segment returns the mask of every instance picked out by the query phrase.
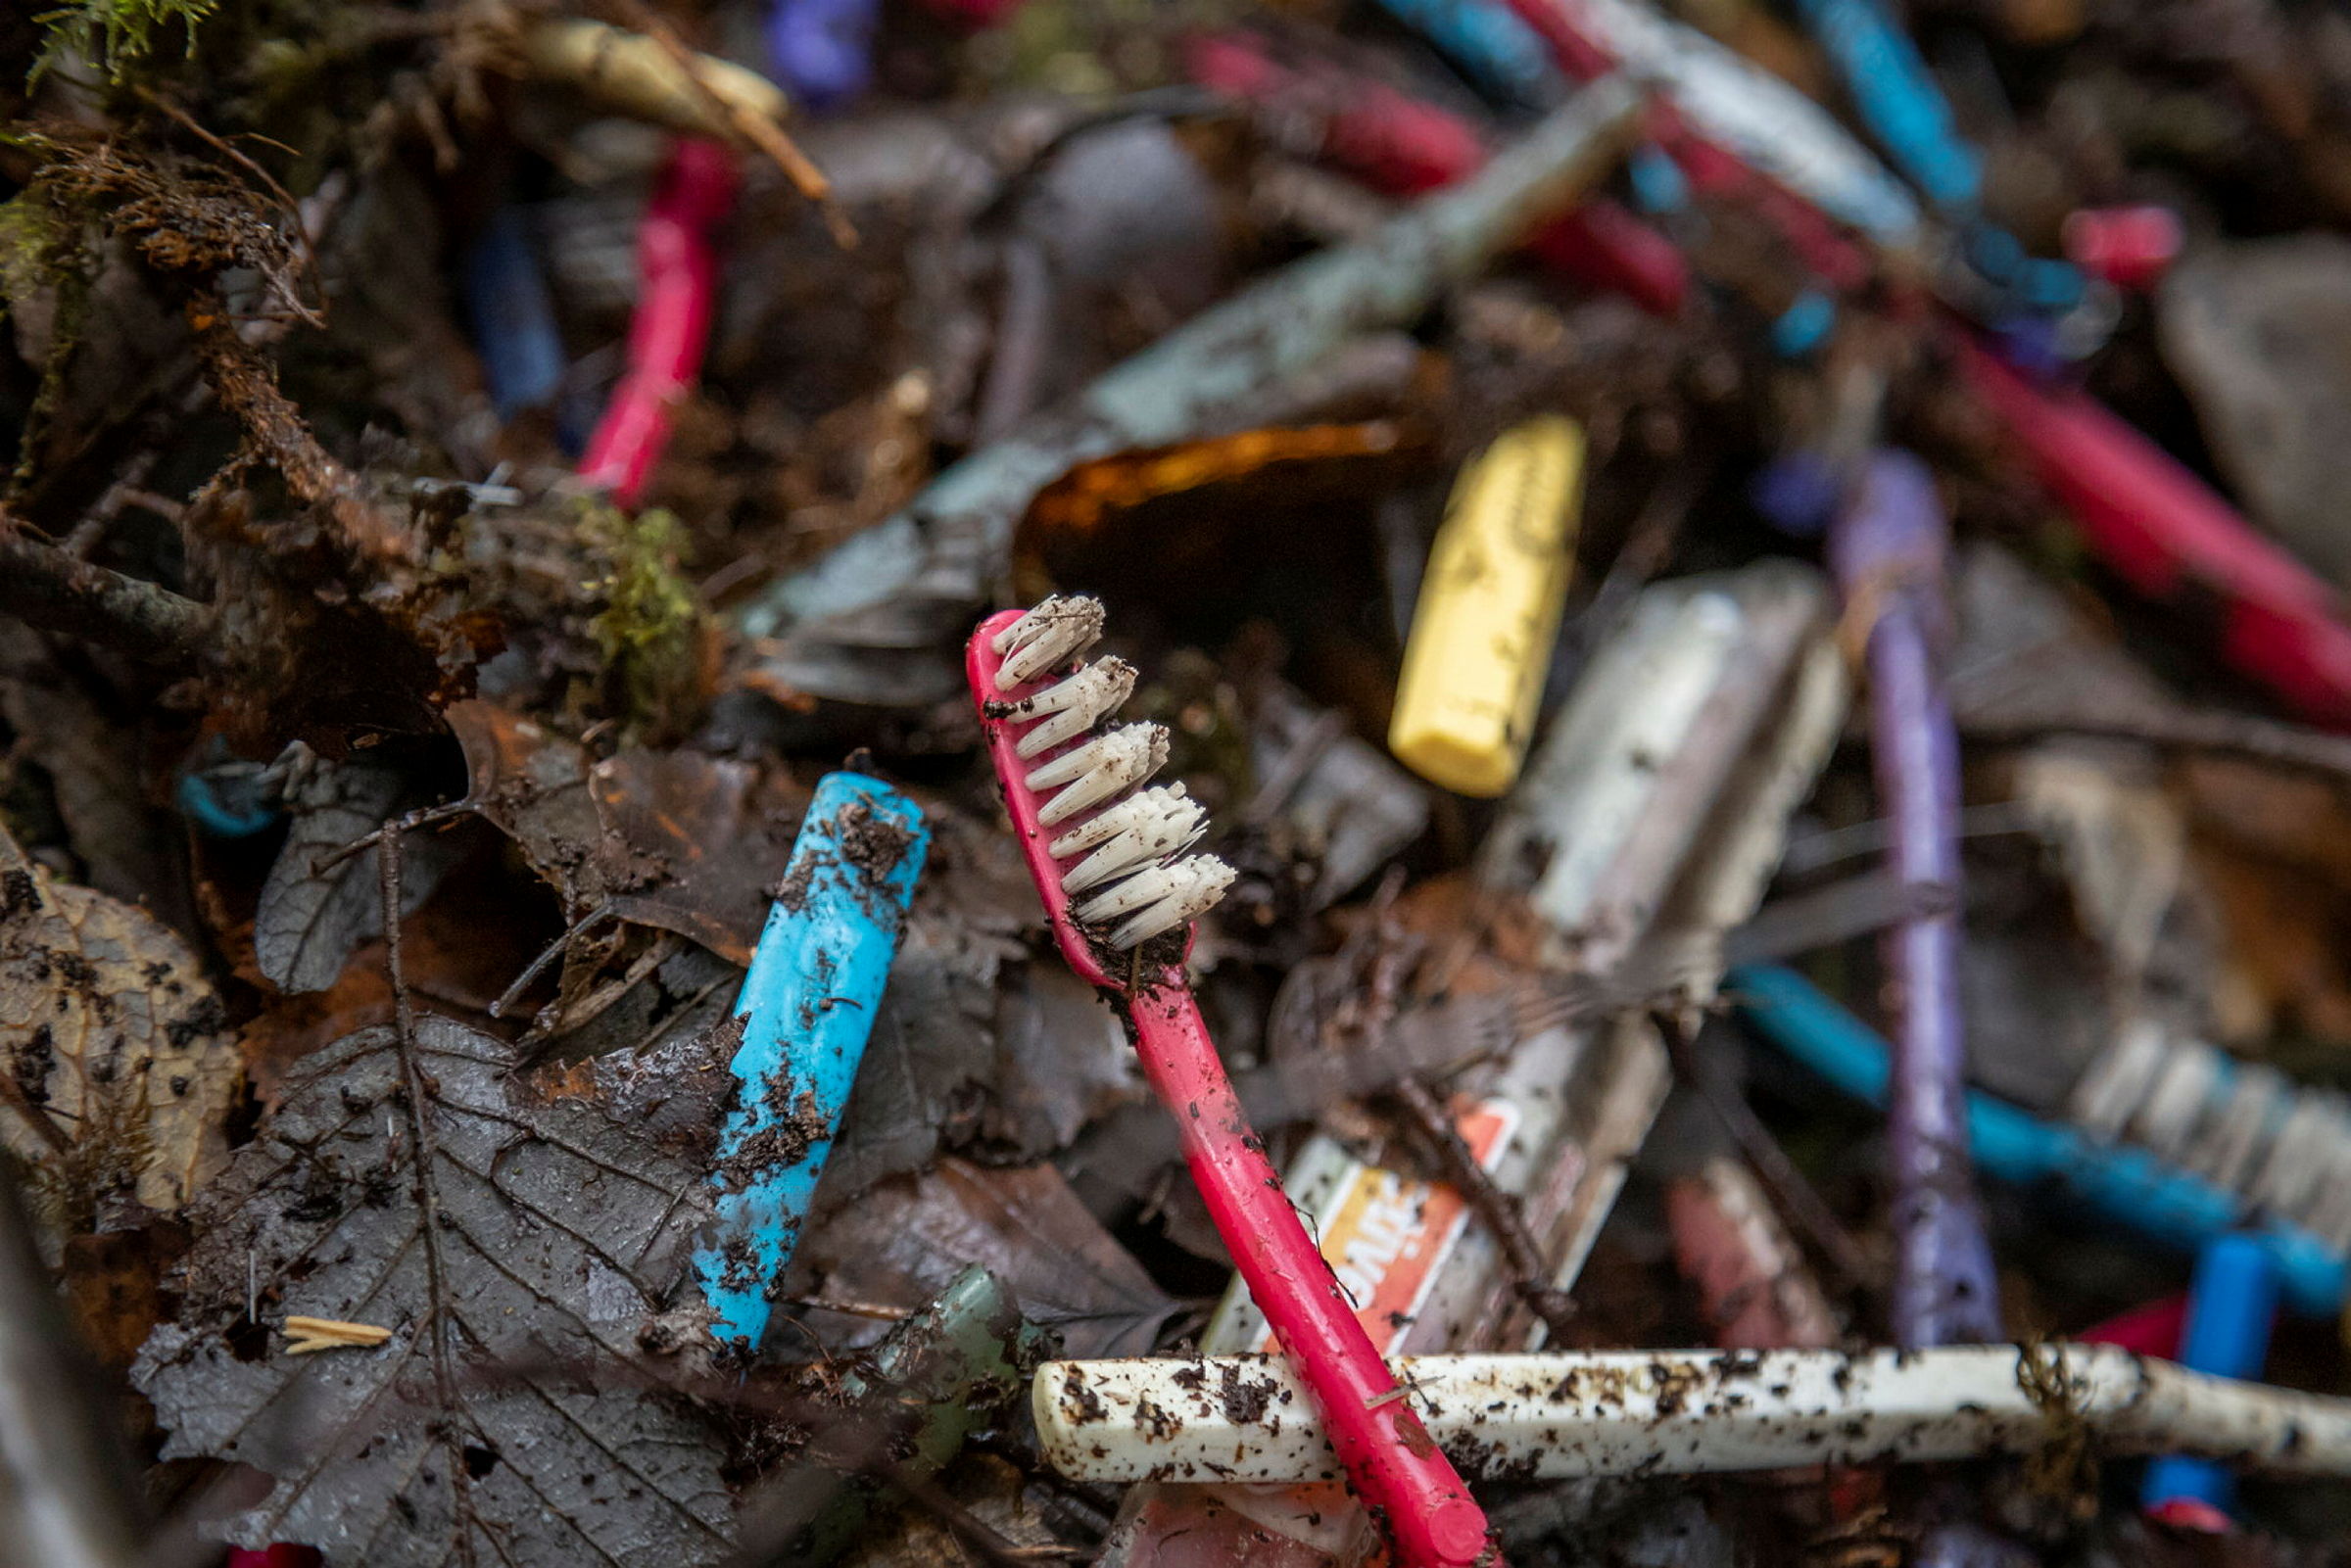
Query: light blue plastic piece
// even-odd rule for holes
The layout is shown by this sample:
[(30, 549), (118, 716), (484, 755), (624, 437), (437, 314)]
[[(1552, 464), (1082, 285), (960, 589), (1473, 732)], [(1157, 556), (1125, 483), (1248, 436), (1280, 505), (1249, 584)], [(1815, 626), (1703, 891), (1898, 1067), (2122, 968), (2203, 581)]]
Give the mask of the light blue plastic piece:
[(1547, 109), (1565, 99), (1569, 87), (1543, 39), (1501, 0), (1378, 0), (1384, 11), (1422, 35), (1482, 92), (1506, 104), (1528, 109)]
[(1771, 331), (1773, 349), (1781, 357), (1794, 358), (1807, 355), (1827, 340), (1836, 323), (1838, 309), (1833, 300), (1823, 291), (1808, 288), (1799, 294), (1773, 325)]
[(221, 838), (241, 838), (255, 835), (275, 825), (283, 815), (273, 796), (264, 795), (246, 779), (228, 778), (193, 771), (180, 775), (174, 796), (182, 812), (207, 835)]
[(2086, 290), (2086, 280), (2081, 270), (2069, 261), (2045, 259), (2030, 259), (2019, 268), (2015, 283), (2016, 292), (2022, 301), (2036, 310), (2052, 315), (2062, 314), (2082, 303)]
[[(2235, 1233), (2216, 1239), (2200, 1254), (2178, 1361), (2195, 1370), (2234, 1379), (2258, 1379), (2266, 1359), (2278, 1303), (2279, 1281), (2274, 1257), (2260, 1238)], [(2170, 1455), (2150, 1462), (2141, 1485), (2141, 1505), (2148, 1513), (2177, 1522), (2221, 1522), (2232, 1509), (2236, 1480), (2230, 1466), (2206, 1459)]]
[[(2343, 1308), (2347, 1260), (2313, 1232), (2279, 1220), (2253, 1221), (2235, 1195), (2160, 1161), (2146, 1151), (2097, 1142), (2073, 1127), (2047, 1122), (2013, 1105), (1971, 1090), (1967, 1110), (1971, 1154), (1987, 1174), (2018, 1184), (2055, 1181), (2121, 1223), (2181, 1250), (2195, 1251), (2231, 1230), (2244, 1229), (2266, 1248), (2277, 1265), (2285, 1305), (2298, 1312), (2328, 1317)], [(1885, 1102), (1890, 1067), (1890, 1048), (1878, 1034), (1798, 974), (1783, 967), (1739, 966), (1728, 975), (1727, 988), (1744, 1015), (1764, 1037), (1847, 1094), (1882, 1107)]]
[(1950, 108), (1907, 35), (1873, 0), (1797, 0), (1801, 15), (1837, 68), (1856, 110), (1897, 164), (1933, 204), (1954, 217), (1972, 214), (1980, 199), (1982, 178), (1979, 155), (1957, 134)]
[(1636, 205), (1644, 212), (1654, 214), (1675, 214), (1689, 205), (1691, 197), (1688, 181), (1673, 159), (1655, 143), (1644, 143), (1634, 147), (1627, 156), (1627, 173)]
[(716, 1316), (712, 1333), (722, 1345), (755, 1353), (763, 1338), (864, 1051), (929, 845), (929, 830), (916, 803), (879, 780), (843, 771), (822, 779), (801, 826), (788, 869), (735, 1007), (744, 1032), (732, 1064), (739, 1100), (722, 1128), (713, 1178), (718, 1221), (695, 1255), (695, 1269)]

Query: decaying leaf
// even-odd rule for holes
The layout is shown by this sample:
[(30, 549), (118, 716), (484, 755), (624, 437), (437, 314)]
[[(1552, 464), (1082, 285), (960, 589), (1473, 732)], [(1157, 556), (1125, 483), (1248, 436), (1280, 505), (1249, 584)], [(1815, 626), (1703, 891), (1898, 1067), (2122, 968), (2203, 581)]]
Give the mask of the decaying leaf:
[[(375, 847), (335, 861), (338, 850), (379, 829), (399, 804), (407, 783), (401, 771), (370, 762), (334, 763), (320, 759), (287, 789), (293, 824), (265, 881), (257, 910), (254, 937), (257, 962), (264, 975), (283, 992), (302, 995), (333, 986), (357, 945), (384, 934)], [(452, 839), (420, 833), (410, 838), (403, 866), (404, 914), (413, 913), (431, 893), (454, 857)]]
[(817, 1201), (821, 1210), (852, 1200), (874, 1182), (923, 1168), (940, 1151), (979, 1152), (991, 1163), (1041, 1160), (1068, 1144), (1086, 1118), (1141, 1091), (1131, 1050), (1112, 1012), (1058, 962), (1028, 963), (1029, 943), (1042, 923), (1035, 894), (1011, 836), (942, 801), (924, 800), (934, 843), (845, 1116), (844, 1128)]
[(627, 750), (591, 768), (588, 784), (603, 832), (613, 909), (620, 918), (684, 935), (737, 964), (746, 965), (788, 863), (809, 794), (780, 772), (694, 751)]
[(49, 777), (57, 810), (87, 883), (104, 894), (165, 912), (184, 908), (185, 898), (152, 813), (138, 788), (140, 732), (95, 684), (76, 679), (34, 633), (14, 624), (0, 624), (0, 717), (14, 733), (9, 749), (14, 760), (35, 762)]
[[(424, 1017), (407, 1062), (396, 1026), (365, 1029), (310, 1059), (288, 1077), (282, 1105), (188, 1214), (198, 1242), (180, 1272), (181, 1314), (148, 1340), (132, 1375), (171, 1434), (165, 1455), (233, 1458), (276, 1478), (265, 1503), (228, 1522), (233, 1541), (312, 1544), (334, 1560), (389, 1568), (505, 1562), (711, 1563), (726, 1552), (731, 1514), (716, 1440), (646, 1363), (646, 1351), (672, 1342), (688, 1242), (708, 1213), (702, 1177), (728, 1073), (708, 1039), (532, 1078), (514, 1077), (510, 1048), (445, 1018)], [(288, 1358), (276, 1331), (294, 1315), (378, 1324), (393, 1331), (384, 1347)]]
[(0, 830), (0, 1141), (30, 1164), (68, 1231), (91, 1230), (103, 1204), (124, 1195), (160, 1212), (178, 1208), (226, 1157), (222, 1119), (238, 1087), (239, 1064), (221, 1006), (185, 940), (141, 910), (86, 888), (57, 882)]
[(821, 1212), (851, 1200), (880, 1180), (921, 1169), (943, 1148), (963, 1147), (976, 1136), (989, 1069), (993, 1064), (993, 998), (1004, 964), (1019, 955), (1018, 946), (986, 937), (969, 925), (938, 920), (924, 908), (927, 883), (918, 890), (844, 1116), (843, 1130), (817, 1200)]
[(494, 704), (474, 699), (453, 705), (446, 716), (466, 756), (472, 800), (559, 892), (573, 920), (607, 904), (617, 917), (687, 936), (739, 965), (746, 965), (767, 912), (769, 892), (785, 872), (807, 793), (782, 773), (688, 750), (661, 752), (633, 748), (592, 764), (581, 744)]
[(886, 1182), (804, 1240), (798, 1266), (822, 1279), (818, 1299), (918, 1308), (969, 1265), (983, 1265), (1012, 1292), (1026, 1320), (1058, 1333), (1065, 1354), (1075, 1356), (1149, 1354), (1177, 1306), (1093, 1218), (1052, 1164), (993, 1170), (948, 1157), (921, 1176)]

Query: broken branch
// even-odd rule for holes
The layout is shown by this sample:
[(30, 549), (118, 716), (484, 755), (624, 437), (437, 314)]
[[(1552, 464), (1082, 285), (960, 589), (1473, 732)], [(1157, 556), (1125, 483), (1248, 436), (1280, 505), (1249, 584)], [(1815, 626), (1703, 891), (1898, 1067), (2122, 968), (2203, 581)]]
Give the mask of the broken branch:
[(0, 610), (39, 629), (74, 635), (161, 664), (192, 664), (209, 648), (213, 638), (213, 615), (210, 607), (157, 585), (74, 558), (56, 546), (28, 537), (14, 519), (0, 510)]

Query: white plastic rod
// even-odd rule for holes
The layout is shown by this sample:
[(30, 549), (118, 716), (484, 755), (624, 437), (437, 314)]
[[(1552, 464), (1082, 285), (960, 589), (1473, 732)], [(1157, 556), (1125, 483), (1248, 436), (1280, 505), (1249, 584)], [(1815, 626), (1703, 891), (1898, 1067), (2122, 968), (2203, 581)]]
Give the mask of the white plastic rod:
[[(1932, 1461), (2032, 1451), (2077, 1420), (2110, 1452), (2185, 1452), (2279, 1474), (2351, 1475), (2351, 1402), (2209, 1376), (2107, 1346), (2067, 1345), (2037, 1348), (2029, 1381), (2017, 1346), (1975, 1346), (1916, 1352), (1620, 1352), (1401, 1357), (1393, 1364), (1432, 1436), (1469, 1478), (1545, 1479)], [(1341, 1477), (1311, 1402), (1278, 1358), (1253, 1355), (1047, 1362), (1035, 1377), (1032, 1402), (1046, 1459), (1080, 1481), (1301, 1483)]]

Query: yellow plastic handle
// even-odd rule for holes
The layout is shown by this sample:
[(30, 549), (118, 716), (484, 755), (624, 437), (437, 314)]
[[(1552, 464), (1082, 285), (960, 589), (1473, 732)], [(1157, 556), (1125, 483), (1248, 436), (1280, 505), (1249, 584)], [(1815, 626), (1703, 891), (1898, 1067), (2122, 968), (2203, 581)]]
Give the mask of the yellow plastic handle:
[(1406, 652), (1389, 739), (1392, 753), (1423, 778), (1461, 794), (1490, 798), (1508, 791), (1522, 766), (1570, 575), (1580, 503), (1586, 441), (1579, 426), (1563, 416), (1546, 414), (1512, 428), (1470, 461), (1457, 481), (1431, 552)]

